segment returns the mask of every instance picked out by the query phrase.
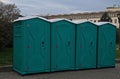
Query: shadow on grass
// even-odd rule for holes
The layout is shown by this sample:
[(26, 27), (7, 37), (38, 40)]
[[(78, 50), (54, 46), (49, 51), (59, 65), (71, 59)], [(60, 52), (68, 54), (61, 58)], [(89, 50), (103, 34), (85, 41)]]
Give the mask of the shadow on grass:
[(4, 48), (6, 49), (2, 49), (0, 52), (0, 66), (8, 65), (12, 65), (12, 58), (13, 52), (13, 48)]

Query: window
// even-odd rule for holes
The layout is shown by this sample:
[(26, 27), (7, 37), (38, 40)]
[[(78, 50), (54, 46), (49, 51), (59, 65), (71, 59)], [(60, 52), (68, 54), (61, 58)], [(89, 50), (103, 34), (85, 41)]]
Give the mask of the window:
[(111, 23), (113, 23), (113, 20), (111, 18)]
[(71, 20), (72, 22), (72, 19), (68, 19)]
[(117, 23), (117, 19), (115, 19), (114, 22)]

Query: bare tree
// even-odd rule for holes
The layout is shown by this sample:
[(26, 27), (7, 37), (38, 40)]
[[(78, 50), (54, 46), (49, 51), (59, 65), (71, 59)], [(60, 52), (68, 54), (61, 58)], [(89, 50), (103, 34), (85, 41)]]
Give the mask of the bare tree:
[(20, 11), (15, 4), (5, 4), (1, 2), (0, 3), (0, 48), (4, 48), (6, 46), (10, 44), (12, 44), (12, 21), (18, 18), (20, 14)]

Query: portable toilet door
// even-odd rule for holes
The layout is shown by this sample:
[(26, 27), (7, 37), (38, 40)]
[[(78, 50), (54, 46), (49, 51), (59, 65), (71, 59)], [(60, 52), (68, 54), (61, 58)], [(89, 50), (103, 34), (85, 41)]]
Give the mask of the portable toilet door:
[(116, 51), (115, 53), (116, 47), (116, 26), (112, 24), (105, 22), (101, 22), (96, 24), (99, 25), (98, 28), (98, 60), (97, 58), (98, 62), (97, 60), (97, 66), (98, 68), (107, 67), (114, 67), (115, 65), (115, 55)]
[(75, 65), (75, 24), (74, 24), (71, 22), (65, 19), (55, 19), (51, 20), (52, 22), (51, 27), (52, 25), (51, 34), (51, 71), (58, 71), (69, 70), (73, 70)]
[(14, 70), (15, 70), (21, 74), (37, 73), (42, 72), (50, 72), (50, 23), (46, 20), (44, 18), (36, 17), (26, 17), (19, 19), (14, 22), (14, 51), (13, 62), (13, 66)]
[(97, 25), (94, 24), (88, 21), (82, 21), (84, 22), (79, 21), (81, 22), (77, 21), (79, 22), (75, 22), (77, 27), (76, 36), (76, 69), (83, 69), (96, 68), (96, 50), (97, 36)]

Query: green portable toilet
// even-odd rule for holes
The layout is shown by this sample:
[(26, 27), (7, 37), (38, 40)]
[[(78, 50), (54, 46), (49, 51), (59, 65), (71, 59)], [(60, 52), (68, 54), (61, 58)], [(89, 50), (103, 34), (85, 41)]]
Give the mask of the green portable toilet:
[(73, 70), (75, 66), (75, 23), (74, 25), (71, 21), (64, 19), (51, 19), (53, 20), (49, 20), (52, 22), (51, 27), (51, 71), (60, 71), (69, 70)]
[(14, 46), (13, 63), (13, 69), (23, 75), (26, 74), (33, 73), (46, 72), (50, 72), (50, 25), (49, 21), (46, 20), (46, 19), (39, 17), (25, 17), (18, 19), (14, 21)]
[(96, 68), (96, 50), (97, 36), (97, 25), (96, 25), (89, 21), (73, 21), (75, 22), (77, 27), (76, 34), (76, 69), (83, 69)]
[(97, 59), (98, 57), (97, 62), (97, 66), (98, 68), (107, 67), (114, 67), (115, 65), (115, 55), (116, 51), (115, 53), (116, 49), (116, 26), (107, 22), (100, 22), (95, 24), (99, 25), (98, 26), (98, 54)]

